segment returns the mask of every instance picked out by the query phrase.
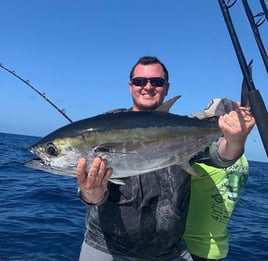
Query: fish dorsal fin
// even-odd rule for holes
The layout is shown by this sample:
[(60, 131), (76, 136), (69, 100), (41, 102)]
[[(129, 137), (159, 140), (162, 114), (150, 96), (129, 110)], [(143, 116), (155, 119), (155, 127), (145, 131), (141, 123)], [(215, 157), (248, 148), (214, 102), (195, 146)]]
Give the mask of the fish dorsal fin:
[(163, 103), (163, 104), (156, 109), (156, 111), (169, 112), (169, 111), (172, 106), (181, 96), (182, 95), (177, 95), (179, 96), (176, 96)]

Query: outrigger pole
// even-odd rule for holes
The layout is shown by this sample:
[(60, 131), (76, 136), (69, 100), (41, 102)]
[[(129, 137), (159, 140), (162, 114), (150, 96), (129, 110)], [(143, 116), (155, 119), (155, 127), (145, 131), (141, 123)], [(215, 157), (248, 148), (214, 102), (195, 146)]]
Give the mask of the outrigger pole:
[(267, 7), (264, 1), (265, 0), (260, 0), (260, 3), (262, 7), (265, 17), (268, 23), (268, 12)]
[[(268, 158), (268, 113), (265, 104), (259, 91), (255, 87), (251, 74), (250, 66), (248, 66), (236, 33), (234, 28), (230, 14), (228, 9), (232, 7), (238, 0), (234, 0), (230, 5), (226, 4), (224, 0), (218, 0), (223, 16), (231, 38), (240, 66), (248, 91), (249, 101), (252, 113), (256, 121), (256, 124), (260, 134), (267, 156)], [(230, 1), (227, 2), (230, 3)]]
[(61, 109), (56, 106), (46, 95), (46, 94), (41, 92), (36, 88), (32, 85), (30, 84), (29, 80), (25, 80), (17, 74), (16, 73), (15, 71), (12, 71), (6, 67), (2, 64), (0, 64), (1, 69), (2, 68), (13, 75), (14, 76), (23, 82), (32, 89), (36, 92), (50, 104), (59, 112), (71, 123), (72, 123), (72, 121), (66, 114), (64, 109)]
[[(258, 29), (265, 21), (264, 12), (261, 12), (254, 16), (253, 15), (249, 5), (247, 1), (246, 0), (242, 0), (246, 14), (248, 19), (255, 38), (257, 44), (264, 63), (267, 72), (268, 74), (268, 57), (264, 46)], [(255, 18), (259, 18), (258, 19), (255, 23)], [(264, 3), (263, 3), (264, 5), (266, 4)]]

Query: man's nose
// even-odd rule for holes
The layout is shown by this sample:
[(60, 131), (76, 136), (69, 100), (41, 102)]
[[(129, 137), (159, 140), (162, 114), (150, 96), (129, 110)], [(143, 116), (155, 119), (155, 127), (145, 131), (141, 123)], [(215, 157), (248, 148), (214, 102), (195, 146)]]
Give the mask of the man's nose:
[(144, 87), (144, 89), (150, 89), (154, 88), (151, 83), (149, 79)]

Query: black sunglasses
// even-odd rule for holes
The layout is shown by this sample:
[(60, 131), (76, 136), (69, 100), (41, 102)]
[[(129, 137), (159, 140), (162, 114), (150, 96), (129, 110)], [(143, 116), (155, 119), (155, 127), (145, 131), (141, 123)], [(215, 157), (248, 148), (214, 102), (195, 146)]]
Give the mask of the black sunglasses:
[(142, 87), (146, 86), (146, 85), (149, 81), (153, 87), (163, 87), (166, 82), (167, 81), (163, 78), (159, 77), (153, 77), (149, 78), (143, 77), (135, 77), (137, 78), (133, 78), (131, 81), (135, 86), (139, 86)]

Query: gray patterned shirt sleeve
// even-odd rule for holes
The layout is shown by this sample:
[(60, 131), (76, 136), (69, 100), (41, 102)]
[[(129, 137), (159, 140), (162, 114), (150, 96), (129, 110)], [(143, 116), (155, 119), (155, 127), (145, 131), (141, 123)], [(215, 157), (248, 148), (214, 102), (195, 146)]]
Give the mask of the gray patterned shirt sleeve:
[(211, 146), (204, 151), (200, 152), (190, 160), (190, 163), (191, 165), (196, 162), (201, 163), (205, 163), (205, 164), (219, 168), (224, 168), (228, 167), (232, 165), (242, 156), (243, 152), (237, 157), (231, 160), (226, 159), (221, 156), (219, 152), (219, 144), (221, 140), (221, 137), (217, 142), (213, 142)]

